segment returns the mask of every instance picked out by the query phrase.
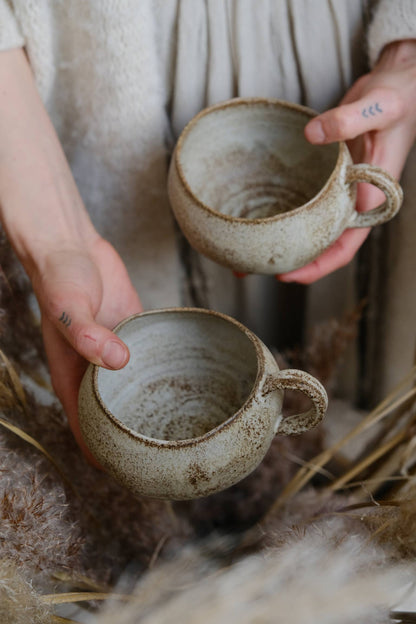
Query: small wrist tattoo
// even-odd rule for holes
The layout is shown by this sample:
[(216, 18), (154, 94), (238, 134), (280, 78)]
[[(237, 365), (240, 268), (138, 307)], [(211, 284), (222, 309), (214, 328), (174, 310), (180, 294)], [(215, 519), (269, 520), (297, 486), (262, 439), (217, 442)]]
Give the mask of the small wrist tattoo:
[(369, 118), (378, 114), (383, 113), (383, 111), (378, 102), (376, 102), (376, 103), (368, 107), (363, 109), (361, 113), (363, 117), (368, 118)]
[(61, 317), (58, 320), (64, 324), (67, 328), (71, 325), (72, 320), (66, 312), (62, 312), (62, 313)]

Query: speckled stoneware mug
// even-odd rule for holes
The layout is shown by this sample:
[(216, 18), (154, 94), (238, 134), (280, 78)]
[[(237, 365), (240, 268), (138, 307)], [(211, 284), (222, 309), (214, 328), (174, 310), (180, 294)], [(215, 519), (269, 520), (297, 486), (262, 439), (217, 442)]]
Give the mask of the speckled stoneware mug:
[[(304, 136), (304, 126), (316, 113), (308, 108), (282, 101), (259, 99), (234, 99), (206, 109), (189, 122), (179, 138), (172, 159), (169, 174), (169, 196), (175, 216), (184, 234), (194, 248), (215, 261), (237, 271), (268, 274), (282, 273), (296, 269), (312, 261), (336, 240), (346, 228), (372, 226), (386, 222), (394, 216), (401, 206), (402, 192), (396, 180), (385, 171), (367, 164), (353, 164), (346, 143), (317, 146), (307, 142)], [(386, 197), (385, 203), (369, 212), (359, 213), (355, 210), (356, 182), (369, 182), (381, 189)]]
[[(120, 323), (114, 331), (129, 346), (131, 357), (126, 367), (118, 371), (112, 371), (93, 365), (89, 366), (82, 381), (79, 397), (79, 415), (82, 434), (88, 446), (101, 465), (135, 494), (171, 500), (190, 499), (205, 496), (233, 485), (254, 470), (264, 457), (276, 433), (291, 434), (304, 432), (320, 422), (326, 410), (327, 398), (324, 388), (314, 377), (300, 370), (279, 370), (274, 357), (256, 335), (228, 316), (204, 309), (177, 308), (147, 312), (133, 316)], [(282, 418), (283, 389), (299, 390), (310, 398), (313, 407), (307, 412)]]

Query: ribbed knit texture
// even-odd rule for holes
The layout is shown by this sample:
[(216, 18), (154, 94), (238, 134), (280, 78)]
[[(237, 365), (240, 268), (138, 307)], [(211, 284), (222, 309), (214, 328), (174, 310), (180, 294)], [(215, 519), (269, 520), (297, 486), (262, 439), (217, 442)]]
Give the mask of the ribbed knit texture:
[(369, 29), (368, 40), (369, 61), (372, 67), (376, 63), (379, 55), (383, 48), (389, 43), (400, 40), (416, 38), (416, 2), (413, 0), (380, 0), (374, 15)]
[(24, 38), (21, 33), (18, 24), (14, 17), (12, 8), (8, 0), (0, 0), (0, 50), (8, 49), (24, 46)]

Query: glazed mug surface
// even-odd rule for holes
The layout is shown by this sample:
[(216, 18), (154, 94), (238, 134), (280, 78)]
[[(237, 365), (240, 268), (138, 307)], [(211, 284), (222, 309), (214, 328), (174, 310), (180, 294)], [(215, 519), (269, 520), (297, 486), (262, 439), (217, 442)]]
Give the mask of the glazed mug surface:
[[(274, 357), (257, 336), (232, 318), (210, 310), (187, 308), (173, 308), (137, 314), (123, 321), (114, 330), (130, 349), (130, 360), (125, 368), (114, 372), (91, 364), (84, 375), (79, 394), (79, 417), (82, 434), (88, 446), (101, 465), (135, 494), (170, 500), (190, 499), (205, 496), (233, 485), (254, 470), (264, 457), (276, 433), (287, 434), (301, 433), (318, 424), (326, 411), (327, 397), (323, 386), (311, 375), (296, 369), (279, 370)], [(284, 389), (299, 390), (311, 400), (311, 409), (301, 414), (282, 417), (283, 393)]]
[[(328, 145), (311, 145), (304, 137), (304, 126), (316, 113), (306, 107), (278, 100), (253, 98), (245, 99), (237, 98), (207, 108), (190, 121), (179, 138), (170, 165), (168, 187), (171, 206), (181, 229), (193, 247), (216, 262), (240, 272), (271, 274), (288, 272), (310, 263), (335, 241), (346, 228), (369, 227), (386, 222), (396, 214), (402, 204), (402, 190), (396, 180), (385, 171), (369, 164), (353, 164), (346, 144), (342, 142)], [(368, 212), (359, 213), (355, 210), (356, 182), (371, 183), (383, 191), (386, 199), (382, 205)]]

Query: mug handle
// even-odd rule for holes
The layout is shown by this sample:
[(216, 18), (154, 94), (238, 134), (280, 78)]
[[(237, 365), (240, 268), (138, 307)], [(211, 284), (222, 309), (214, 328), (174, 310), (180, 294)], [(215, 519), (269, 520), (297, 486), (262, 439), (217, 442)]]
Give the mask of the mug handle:
[(351, 165), (347, 168), (346, 181), (349, 185), (356, 182), (364, 182), (372, 184), (380, 189), (386, 195), (386, 201), (379, 206), (366, 212), (360, 212), (354, 211), (347, 227), (350, 228), (370, 227), (384, 223), (393, 218), (400, 209), (403, 199), (403, 192), (397, 180), (383, 169), (369, 164), (362, 163)]
[(286, 369), (278, 372), (277, 374), (268, 376), (265, 381), (262, 392), (264, 396), (276, 390), (297, 390), (302, 392), (311, 400), (313, 404), (312, 408), (305, 412), (290, 416), (282, 420), (277, 429), (276, 433), (287, 435), (299, 434), (305, 432), (319, 424), (325, 414), (328, 404), (328, 399), (326, 391), (320, 382), (310, 374), (300, 370), (294, 369)]

